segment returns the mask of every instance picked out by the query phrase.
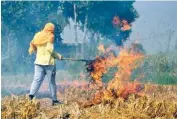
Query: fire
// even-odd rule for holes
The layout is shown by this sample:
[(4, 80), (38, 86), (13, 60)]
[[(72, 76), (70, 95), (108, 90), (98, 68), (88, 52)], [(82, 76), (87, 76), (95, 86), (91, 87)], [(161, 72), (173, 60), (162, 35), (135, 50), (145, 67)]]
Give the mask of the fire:
[(98, 47), (98, 49), (99, 51), (104, 53), (105, 52), (105, 48), (104, 45), (100, 44)]
[(123, 19), (122, 22), (118, 16), (116, 16), (114, 17), (112, 22), (115, 27), (121, 27), (122, 32), (123, 31), (126, 31), (131, 29), (131, 27), (127, 20)]
[(135, 82), (130, 82), (131, 78), (132, 71), (134, 70), (141, 64), (140, 61), (142, 61), (143, 57), (144, 57), (143, 54), (132, 52), (134, 51), (129, 51), (126, 49), (121, 49), (121, 50), (118, 56), (115, 59), (117, 60), (113, 60), (113, 61), (118, 69), (116, 73), (115, 74), (114, 78), (108, 83), (107, 90), (114, 90), (117, 96), (121, 96), (125, 98), (129, 95), (127, 94), (139, 92), (137, 89), (137, 88), (141, 88), (140, 87), (139, 83)]
[(90, 75), (92, 78), (94, 83), (96, 84), (101, 88), (103, 86), (102, 82), (102, 78), (104, 74), (106, 74), (109, 69), (110, 68), (114, 66), (115, 64), (115, 62), (112, 62), (113, 60), (116, 61), (116, 60), (113, 54), (109, 54), (108, 56), (102, 57), (98, 57), (93, 61), (95, 62), (91, 62), (90, 67), (93, 67), (94, 70), (90, 73)]
[(121, 28), (122, 31), (130, 30), (131, 28), (131, 26), (129, 25), (127, 20), (122, 20), (122, 24), (123, 26)]
[[(129, 48), (121, 48), (118, 56), (115, 55), (111, 52), (104, 54), (105, 55), (101, 57), (97, 57), (94, 61), (89, 64), (92, 69), (93, 69), (90, 73), (90, 75), (94, 84), (99, 87), (99, 88), (98, 92), (94, 95), (91, 102), (89, 102), (89, 105), (101, 102), (104, 99), (109, 99), (114, 98), (121, 97), (125, 99), (127, 98), (129, 94), (134, 94), (138, 93), (144, 88), (142, 84), (137, 81), (131, 81), (131, 77), (132, 71), (136, 69), (139, 65), (140, 66), (143, 60), (144, 56), (144, 54), (139, 51), (135, 47), (136, 44), (135, 43)], [(117, 70), (114, 75), (113, 79), (108, 82), (107, 86), (103, 86), (103, 84), (102, 79), (103, 75), (107, 73), (111, 67), (117, 67)], [(106, 51), (105, 48), (104, 51)]]

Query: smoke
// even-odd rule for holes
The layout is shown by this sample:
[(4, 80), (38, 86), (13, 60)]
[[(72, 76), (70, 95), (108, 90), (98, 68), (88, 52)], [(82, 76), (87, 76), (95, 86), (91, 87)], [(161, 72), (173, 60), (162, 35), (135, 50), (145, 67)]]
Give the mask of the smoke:
[[(2, 52), (1, 56), (2, 56), (1, 62), (2, 60), (2, 75), (7, 74), (5, 73), (10, 73), (27, 72), (28, 67), (29, 66), (27, 65), (32, 63), (30, 62), (31, 58), (27, 55), (26, 45), (22, 45), (21, 41), (22, 40), (25, 39), (30, 39), (30, 36), (26, 35), (28, 36), (18, 37), (17, 31), (16, 33), (15, 31), (10, 29), (8, 25), (2, 23)], [(26, 67), (21, 67), (24, 65), (26, 65)], [(20, 40), (18, 39), (22, 39)]]
[[(100, 41), (99, 37), (94, 39), (95, 34), (100, 34), (107, 39), (114, 41), (118, 46), (122, 46), (124, 41), (129, 37), (130, 31), (122, 30), (122, 28), (124, 29), (125, 24), (123, 21), (127, 20), (131, 24), (138, 16), (136, 11), (133, 7), (133, 2), (59, 2), (55, 1), (51, 2), (50, 1), (46, 2), (29, 2), (27, 1), (23, 2), (15, 1), (17, 2), (3, 1), (2, 4), (2, 40), (6, 39), (10, 39), (11, 44), (15, 44), (17, 41), (17, 46), (13, 46), (15, 50), (9, 50), (6, 44), (8, 44), (8, 41), (3, 42), (2, 49), (3, 62), (11, 59), (9, 56), (7, 59), (5, 51), (8, 49), (13, 55), (14, 63), (7, 63), (12, 66), (14, 70), (10, 70), (7, 65), (3, 64), (2, 74), (5, 72), (17, 73), (20, 72), (24, 73), (23, 70), (30, 69), (29, 72), (32, 72), (32, 69), (29, 68), (33, 63), (35, 56), (30, 57), (28, 54), (28, 50), (29, 44), (33, 37), (36, 32), (40, 31), (47, 22), (52, 22), (56, 25), (55, 38), (55, 44), (61, 46), (68, 43), (67, 40), (74, 36), (78, 43), (79, 50), (82, 50), (82, 55), (85, 51), (87, 42), (88, 46), (94, 43), (95, 47)], [(121, 22), (120, 26), (121, 30), (116, 28), (114, 29), (111, 23), (112, 17), (119, 14)], [(99, 11), (98, 7), (99, 5), (101, 9), (105, 10), (105, 8), (108, 4), (113, 6), (108, 10), (110, 11), (103, 14)], [(70, 32), (74, 35), (69, 34), (65, 34), (69, 26), (68, 23), (69, 23), (71, 27), (80, 26), (75, 29), (76, 31)], [(64, 51), (61, 47), (56, 47), (57, 51)], [(70, 49), (69, 45), (65, 48), (66, 55), (68, 55), (66, 52), (70, 52), (66, 49)], [(96, 50), (92, 47), (90, 47), (89, 50), (94, 52)], [(66, 36), (61, 37), (62, 30)], [(15, 70), (15, 63), (19, 68)], [(25, 69), (21, 68), (25, 64)], [(68, 4), (72, 9), (68, 8)], [(72, 44), (70, 39), (69, 44)], [(94, 15), (92, 13), (94, 9)], [(12, 34), (13, 32), (13, 36), (9, 36)], [(69, 35), (71, 37), (65, 37)], [(95, 57), (95, 54), (91, 55)], [(87, 55), (90, 56), (90, 53)], [(21, 69), (21, 71), (17, 70)], [(75, 4), (75, 10), (74, 8)], [(90, 41), (87, 40), (90, 39)]]
[[(101, 14), (98, 10), (95, 10), (94, 16), (90, 16), (93, 12), (91, 8), (89, 12), (84, 10), (92, 7), (93, 2), (87, 6), (82, 7), (83, 14), (80, 13), (77, 6), (75, 13), (78, 15), (77, 20), (73, 20), (69, 15), (75, 12), (67, 8), (61, 8), (62, 4), (61, 2), (18, 2), (20, 1), (13, 2), (7, 1), (3, 1), (2, 4), (2, 51), (1, 55), (2, 57), (2, 76), (6, 75), (23, 74), (20, 78), (14, 80), (15, 84), (19, 84), (22, 82), (15, 82), (17, 81), (21, 81), (28, 84), (31, 83), (26, 81), (25, 76), (27, 74), (32, 74), (34, 69), (33, 68), (33, 63), (35, 59), (35, 54), (31, 55), (28, 54), (28, 50), (29, 44), (36, 32), (40, 31), (47, 22), (52, 22), (56, 25), (55, 38), (55, 47), (56, 51), (67, 57), (88, 58), (93, 58), (98, 54), (97, 49), (97, 45), (101, 42), (110, 44), (113, 40), (119, 46), (123, 46), (123, 42), (128, 36), (129, 32), (122, 32), (116, 31), (111, 23), (112, 18), (115, 11), (111, 9), (108, 10), (113, 12), (105, 14)], [(83, 73), (83, 64), (75, 63), (71, 63), (57, 62), (57, 68), (69, 68), (69, 73), (74, 75), (76, 74)], [(77, 37), (77, 45), (68, 45), (73, 43), (69, 39), (76, 39), (72, 37)], [(103, 9), (106, 4), (96, 2), (94, 6), (96, 8), (100, 4)], [(118, 35), (112, 35), (112, 32), (118, 32)], [(103, 22), (106, 21), (103, 25), (100, 21), (104, 18)], [(77, 34), (75, 28), (75, 24), (77, 27)], [(88, 17), (86, 17), (86, 12), (88, 13)], [(111, 42), (108, 41), (108, 38), (111, 39)], [(119, 7), (114, 6), (115, 9)], [(77, 75), (72, 77), (78, 77)], [(66, 65), (71, 64), (68, 66), (64, 66)], [(65, 77), (69, 75), (68, 73)], [(31, 77), (30, 81), (33, 79)], [(2, 79), (5, 81), (6, 79)]]

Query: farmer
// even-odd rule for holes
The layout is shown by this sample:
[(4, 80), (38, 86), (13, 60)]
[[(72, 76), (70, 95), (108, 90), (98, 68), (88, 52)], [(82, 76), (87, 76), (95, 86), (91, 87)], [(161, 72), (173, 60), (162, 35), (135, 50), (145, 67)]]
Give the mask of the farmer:
[(42, 31), (36, 33), (33, 39), (30, 44), (29, 50), (29, 54), (31, 54), (34, 52), (36, 52), (36, 59), (34, 63), (35, 65), (34, 69), (35, 69), (33, 82), (32, 83), (29, 96), (30, 100), (32, 100), (38, 91), (43, 81), (45, 76), (47, 75), (52, 101), (52, 105), (55, 105), (60, 103), (57, 99), (57, 89), (55, 79), (56, 72), (56, 68), (55, 59), (62, 59), (62, 56), (58, 53), (54, 52), (54, 45), (53, 47), (54, 39), (54, 31), (55, 27), (54, 24), (50, 23), (47, 23)]

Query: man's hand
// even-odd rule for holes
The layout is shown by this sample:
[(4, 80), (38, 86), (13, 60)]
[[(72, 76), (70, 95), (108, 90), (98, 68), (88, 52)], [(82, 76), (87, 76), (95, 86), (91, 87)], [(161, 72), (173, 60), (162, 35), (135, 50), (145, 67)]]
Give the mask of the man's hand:
[(30, 48), (29, 46), (28, 53), (31, 55), (35, 50), (36, 52), (36, 46), (31, 43), (30, 44)]
[(30, 49), (29, 48), (28, 52), (30, 55), (34, 52)]
[(61, 56), (61, 60), (63, 60), (63, 56)]
[(59, 58), (57, 59), (62, 60), (63, 60), (63, 56), (61, 54)]
[(57, 53), (59, 61), (60, 60), (64, 59), (63, 58), (63, 56), (61, 54)]

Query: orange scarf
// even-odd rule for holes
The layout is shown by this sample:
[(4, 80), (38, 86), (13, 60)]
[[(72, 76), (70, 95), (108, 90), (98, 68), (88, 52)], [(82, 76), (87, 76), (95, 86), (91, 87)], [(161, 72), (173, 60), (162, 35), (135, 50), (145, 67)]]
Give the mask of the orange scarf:
[(30, 44), (30, 48), (29, 49), (33, 50), (31, 51), (36, 51), (37, 47), (36, 49), (37, 45), (40, 45), (48, 43), (48, 42), (53, 43), (54, 41), (54, 33), (53, 35), (54, 29), (54, 24), (50, 23), (47, 23), (44, 28), (41, 32), (36, 33), (33, 39)]

